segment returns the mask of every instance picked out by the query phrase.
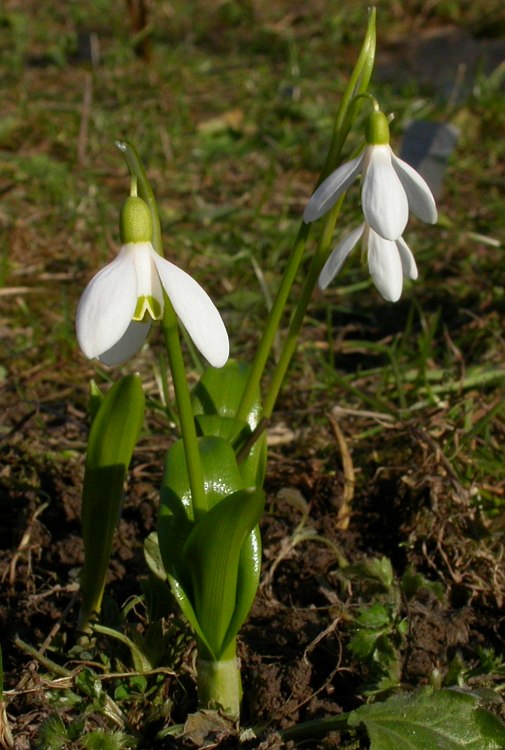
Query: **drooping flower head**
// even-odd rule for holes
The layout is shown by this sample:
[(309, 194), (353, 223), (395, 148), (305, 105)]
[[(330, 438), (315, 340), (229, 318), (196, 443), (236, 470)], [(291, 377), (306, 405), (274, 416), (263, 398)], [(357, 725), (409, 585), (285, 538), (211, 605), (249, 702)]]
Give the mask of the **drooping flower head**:
[(400, 298), (403, 286), (403, 278), (414, 280), (419, 276), (414, 256), (401, 236), (395, 241), (385, 239), (364, 223), (348, 235), (337, 245), (328, 258), (321, 272), (319, 279), (319, 288), (325, 289), (341, 269), (347, 257), (360, 240), (367, 257), (369, 271), (376, 287), (382, 296), (388, 301), (395, 302)]
[(79, 347), (88, 358), (96, 358), (108, 365), (120, 364), (139, 351), (147, 336), (153, 320), (160, 320), (163, 316), (165, 291), (178, 317), (202, 355), (215, 367), (221, 367), (226, 363), (229, 353), (229, 341), (225, 326), (217, 309), (207, 294), (193, 278), (157, 253), (152, 244), (152, 225), (149, 207), (140, 197), (130, 196), (123, 205), (120, 222), (122, 246), (116, 258), (92, 278), (81, 297), (77, 311), (76, 328)]
[(395, 156), (389, 144), (389, 128), (386, 116), (381, 111), (374, 111), (369, 115), (366, 125), (366, 145), (364, 151), (356, 158), (343, 164), (328, 176), (315, 191), (305, 209), (303, 219), (307, 224), (321, 217), (333, 207), (339, 198), (350, 186), (358, 175), (362, 173), (363, 179), (361, 198), (365, 220), (371, 229), (386, 240), (396, 241), (403, 233), (408, 220), (409, 208), (418, 218), (428, 223), (435, 223), (437, 219), (437, 211), (434, 198), (426, 182), (409, 164)]

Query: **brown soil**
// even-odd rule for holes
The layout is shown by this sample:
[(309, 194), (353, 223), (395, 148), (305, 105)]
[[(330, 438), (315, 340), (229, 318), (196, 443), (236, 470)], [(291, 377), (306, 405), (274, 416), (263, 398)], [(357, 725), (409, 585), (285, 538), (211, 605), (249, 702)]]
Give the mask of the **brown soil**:
[[(392, 560), (397, 580), (409, 568), (442, 585), (440, 597), (427, 587), (403, 593), (398, 612), (409, 622), (408, 636), (398, 645), (400, 684), (409, 688), (448, 676), (456, 663), (475, 665), (478, 647), (492, 647), (503, 653), (502, 605), (505, 587), (499, 531), (484, 523), (466, 491), (458, 484), (435, 442), (412, 424), (388, 427), (389, 450), (397, 446), (398, 465), (385, 467), (365, 442), (348, 444), (358, 471), (348, 530), (339, 529), (337, 518), (344, 480), (332, 431), (308, 426), (292, 433), (274, 430), (281, 444), (272, 446), (267, 484), (269, 507), (263, 520), (264, 568), (262, 587), (240, 638), (244, 688), (243, 727), (254, 726), (258, 738), (241, 746), (271, 748), (283, 746), (277, 731), (305, 720), (331, 716), (358, 706), (373, 675), (367, 665), (350, 654), (351, 622), (358, 609), (378, 595), (355, 564), (385, 556)], [(32, 747), (43, 720), (51, 711), (49, 697), (58, 680), (40, 657), (32, 658), (17, 638), (70, 669), (81, 668), (88, 657), (82, 653), (72, 662), (65, 655), (74, 643), (76, 580), (83, 553), (79, 533), (79, 503), (86, 424), (85, 413), (57, 403), (35, 405), (13, 401), (6, 415), (11, 431), (0, 447), (2, 464), (0, 505), (2, 597), (0, 611), (9, 721), (18, 749)], [(161, 440), (150, 437), (140, 442), (131, 473), (132, 480), (117, 533), (104, 618), (113, 624), (119, 606), (141, 593), (139, 581), (148, 577), (140, 543), (155, 526), (159, 466), (164, 450)], [(171, 607), (163, 621), (183, 638), (172, 657), (177, 679), (167, 677), (163, 690), (172, 703), (169, 715), (128, 717), (142, 739), (140, 747), (189, 747), (203, 740), (188, 729), (185, 739), (152, 740), (164, 723), (181, 722), (196, 709), (194, 682), (190, 669), (193, 645), (182, 634), (177, 612)], [(207, 740), (226, 748), (236, 746), (233, 732), (213, 727), (203, 730)], [(352, 433), (375, 418), (354, 416), (340, 419), (343, 435)], [(321, 748), (341, 747), (342, 737), (335, 733), (308, 745)], [(147, 624), (134, 608), (128, 617), (132, 627), (141, 633)], [(109, 638), (98, 642), (94, 660), (116, 648)], [(126, 652), (116, 653), (117, 663), (131, 670)], [(91, 712), (87, 719), (90, 727), (101, 726), (103, 719)], [(47, 445), (45, 455), (34, 446)], [(343, 561), (355, 567), (344, 570)]]

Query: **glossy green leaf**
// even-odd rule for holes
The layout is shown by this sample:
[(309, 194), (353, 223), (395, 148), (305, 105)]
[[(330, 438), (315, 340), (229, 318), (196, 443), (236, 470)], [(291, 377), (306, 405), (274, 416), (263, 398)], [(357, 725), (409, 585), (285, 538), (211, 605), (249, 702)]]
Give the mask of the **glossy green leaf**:
[(241, 628), (249, 613), (257, 593), (260, 581), (262, 548), (260, 530), (257, 524), (242, 545), (239, 563), (236, 587), (236, 598), (235, 607), (225, 636), (223, 640), (223, 646), (225, 649)]
[[(229, 419), (234, 418), (240, 403), (249, 372), (249, 365), (229, 358), (225, 366), (219, 369), (210, 367), (205, 369), (199, 381), (194, 388), (192, 394), (192, 402), (194, 414), (198, 415), (202, 414), (209, 415), (214, 414)], [(252, 430), (257, 426), (261, 417), (261, 410), (260, 395), (258, 390), (247, 420), (248, 427)]]
[(424, 687), (412, 693), (403, 693), (393, 696), (386, 701), (363, 706), (349, 715), (349, 726), (357, 726), (362, 723), (366, 726), (371, 742), (371, 750), (440, 750), (499, 750), (505, 747), (505, 724), (482, 707), (477, 696), (471, 693), (453, 689), (436, 690), (430, 687)]
[[(183, 550), (195, 527), (190, 500), (191, 496), (182, 441), (176, 441), (168, 451), (161, 493), (161, 503), (158, 521), (158, 539), (160, 555), (174, 594), (182, 610), (203, 642), (207, 642), (203, 626), (196, 614), (193, 580), (183, 556)], [(237, 491), (245, 489), (244, 480), (238, 467), (233, 449), (225, 440), (217, 437), (207, 436), (198, 439), (205, 485), (209, 507), (212, 508)], [(230, 627), (236, 633), (248, 614), (258, 588), (261, 558), (261, 547), (259, 529), (255, 528), (244, 540), (239, 557), (234, 611), (229, 620)], [(156, 553), (151, 550), (149, 556), (156, 568)], [(213, 649), (207, 644), (211, 654)]]
[(216, 660), (220, 658), (236, 632), (230, 632), (230, 627), (235, 621), (234, 615), (237, 604), (237, 586), (240, 576), (239, 571), (243, 545), (257, 524), (264, 508), (264, 494), (262, 490), (240, 490), (219, 502), (197, 523), (187, 540), (183, 552), (183, 562), (190, 574), (193, 591), (193, 605), (201, 628)]
[[(232, 444), (236, 453), (240, 453), (244, 445), (251, 437), (252, 432), (258, 427), (261, 417), (261, 405), (259, 388), (256, 392), (247, 421), (238, 420), (235, 416), (246, 384), (250, 368), (248, 364), (230, 359), (222, 369), (207, 367), (192, 393), (192, 403), (197, 427), (202, 435), (217, 435)], [(245, 486), (263, 486), (266, 464), (266, 435), (264, 431), (251, 446), (246, 456), (242, 457), (239, 466)]]
[[(192, 512), (191, 494), (183, 442), (179, 439), (170, 448), (167, 454), (164, 476), (161, 489), (161, 501), (158, 519), (158, 541), (161, 558), (174, 595), (183, 612), (202, 641), (207, 641), (194, 610), (192, 582), (187, 568), (183, 562), (183, 548), (195, 525)], [(209, 508), (228, 496), (243, 488), (243, 483), (232, 447), (224, 440), (218, 437), (209, 436), (198, 439), (206, 495)]]
[(143, 422), (145, 401), (140, 378), (136, 375), (129, 375), (117, 382), (106, 395), (97, 412), (90, 431), (85, 469), (81, 517), (85, 559), (81, 577), (81, 591), (82, 597), (80, 621), (80, 628), (86, 627), (91, 613), (99, 611), (112, 547), (113, 534), (119, 517), (123, 495), (125, 477)]

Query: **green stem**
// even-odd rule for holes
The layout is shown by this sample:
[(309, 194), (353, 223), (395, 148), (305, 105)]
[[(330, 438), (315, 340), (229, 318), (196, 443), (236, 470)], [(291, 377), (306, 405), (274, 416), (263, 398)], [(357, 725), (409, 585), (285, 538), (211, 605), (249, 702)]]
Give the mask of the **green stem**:
[[(355, 66), (341, 100), (337, 113), (330, 147), (318, 184), (337, 166), (347, 136), (358, 109), (361, 95), (366, 92), (373, 68), (375, 53), (376, 34), (375, 21), (376, 11), (373, 7), (369, 13), (367, 29), (362, 47)], [(300, 263), (302, 258), (309, 233), (309, 226), (302, 223), (286, 266), (276, 298), (272, 307), (261, 339), (259, 343), (237, 413), (237, 419), (247, 420), (267, 361)], [(317, 275), (311, 287), (310, 294), (317, 279)], [(320, 249), (326, 249), (321, 244)]]
[(199, 657), (196, 664), (197, 668), (197, 675), (198, 697), (199, 706), (202, 710), (213, 709), (221, 710), (224, 715), (234, 720), (238, 720), (240, 713), (240, 706), (242, 695), (242, 686), (239, 665), (236, 655), (236, 640), (234, 639), (221, 659), (215, 660), (208, 658), (206, 654), (202, 655), (202, 651), (199, 646)]
[(341, 196), (329, 214), (317, 249), (312, 259), (307, 276), (291, 320), (285, 341), (264, 401), (263, 410), (263, 416), (267, 419), (271, 416), (275, 403), (283, 382), (290, 362), (296, 348), (299, 333), (316, 284), (327, 256), (335, 225), (343, 200), (345, 196)]
[(207, 509), (207, 504), (203, 473), (189, 389), (186, 377), (184, 363), (180, 341), (177, 318), (170, 301), (166, 295), (164, 295), (165, 306), (163, 319), (161, 323), (171, 371), (182, 437), (191, 492), (193, 510), (195, 517)]
[(309, 225), (302, 223), (294, 246), (287, 263), (276, 298), (272, 307), (254, 358), (249, 375), (237, 413), (237, 418), (247, 422), (248, 417), (257, 393), (257, 389), (280, 323), (288, 297), (304, 251), (309, 232)]

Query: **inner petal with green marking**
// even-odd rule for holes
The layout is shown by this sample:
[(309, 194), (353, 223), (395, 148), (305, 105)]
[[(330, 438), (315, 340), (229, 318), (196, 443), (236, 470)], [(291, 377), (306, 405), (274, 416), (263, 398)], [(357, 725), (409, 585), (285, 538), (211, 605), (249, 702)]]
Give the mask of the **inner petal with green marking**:
[(163, 301), (163, 293), (161, 284), (158, 273), (147, 244), (142, 243), (138, 243), (135, 248), (135, 263), (137, 274), (137, 303), (133, 316), (133, 320), (138, 321), (142, 321), (148, 316), (154, 320), (158, 320), (162, 318), (164, 306)]

